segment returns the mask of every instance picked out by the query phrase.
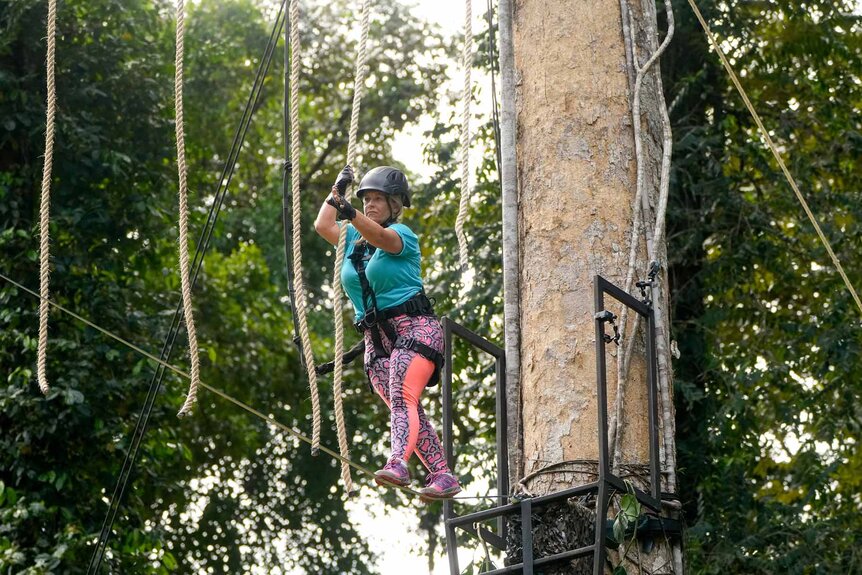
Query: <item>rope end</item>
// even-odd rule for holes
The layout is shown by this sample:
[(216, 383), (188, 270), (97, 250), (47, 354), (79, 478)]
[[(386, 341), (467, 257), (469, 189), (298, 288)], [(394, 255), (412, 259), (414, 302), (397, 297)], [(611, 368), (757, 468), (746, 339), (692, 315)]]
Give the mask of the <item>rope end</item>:
[(320, 451), (319, 448), (320, 447), (312, 447), (311, 452), (312, 456), (316, 457), (317, 456), (318, 456)]
[(193, 408), (196, 402), (196, 395), (190, 395), (186, 400), (183, 405), (177, 413), (177, 418), (181, 419), (185, 418), (193, 413)]

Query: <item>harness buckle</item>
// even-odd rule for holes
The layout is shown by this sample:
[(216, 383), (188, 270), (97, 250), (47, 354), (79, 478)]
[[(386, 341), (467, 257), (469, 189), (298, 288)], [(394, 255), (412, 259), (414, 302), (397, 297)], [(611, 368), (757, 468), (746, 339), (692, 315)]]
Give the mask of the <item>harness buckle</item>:
[(366, 312), (363, 318), (359, 323), (365, 330), (374, 326), (378, 323), (378, 312), (376, 308), (369, 308)]

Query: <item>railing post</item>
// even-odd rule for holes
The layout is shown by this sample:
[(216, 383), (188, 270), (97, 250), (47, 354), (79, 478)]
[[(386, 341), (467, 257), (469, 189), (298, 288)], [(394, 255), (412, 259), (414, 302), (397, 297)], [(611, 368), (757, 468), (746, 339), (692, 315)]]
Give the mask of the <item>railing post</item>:
[[(495, 366), (496, 370), (496, 433), (497, 455), (497, 492), (499, 496), (508, 496), (509, 490), (508, 452), (507, 429), (507, 395), (506, 372), (506, 363), (504, 355), (496, 358)], [(506, 520), (501, 516), (498, 520), (498, 533), (502, 539), (506, 539)]]
[(604, 279), (597, 275), (594, 280), (595, 318), (596, 364), (597, 400), (597, 422), (599, 451), (598, 456), (599, 461), (598, 465), (599, 481), (602, 482), (606, 481), (609, 468), (607, 409), (607, 376), (604, 334), (604, 321), (597, 316), (604, 310)]
[(523, 575), (533, 575), (533, 550), (532, 527), (532, 500), (528, 498), (521, 501), (521, 522)]

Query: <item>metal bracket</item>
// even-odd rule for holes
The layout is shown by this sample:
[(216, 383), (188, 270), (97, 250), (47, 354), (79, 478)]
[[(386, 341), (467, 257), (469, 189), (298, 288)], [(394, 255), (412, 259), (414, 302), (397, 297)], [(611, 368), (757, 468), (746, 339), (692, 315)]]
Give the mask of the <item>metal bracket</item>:
[(619, 329), (615, 322), (617, 316), (608, 310), (604, 310), (595, 314), (595, 319), (604, 323), (610, 323), (614, 332), (614, 337), (607, 334), (603, 334), (604, 343), (615, 343), (618, 347), (621, 336)]

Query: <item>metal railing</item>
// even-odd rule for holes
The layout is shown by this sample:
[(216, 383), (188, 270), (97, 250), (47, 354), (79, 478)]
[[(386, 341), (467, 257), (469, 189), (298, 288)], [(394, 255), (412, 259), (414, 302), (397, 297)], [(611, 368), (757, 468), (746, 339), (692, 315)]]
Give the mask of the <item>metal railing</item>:
[[(507, 419), (506, 406), (505, 355), (504, 350), (447, 317), (443, 317), (442, 322), (444, 332), (445, 360), (442, 382), (443, 408), (443, 441), (450, 469), (455, 469), (455, 457), (453, 446), (452, 355), (453, 335), (493, 357), (495, 361), (495, 402), (497, 469), (497, 494), (504, 497), (509, 493), (506, 425)], [(450, 560), (450, 568), (454, 563), (457, 574), (457, 548), (453, 547), (456, 543), (454, 527), (449, 528), (450, 520), (455, 519), (452, 501), (444, 501), (444, 517), (447, 527), (447, 550)], [(498, 549), (504, 549), (506, 523), (503, 515), (498, 515), (497, 534), (480, 527), (482, 537)], [(475, 536), (479, 535), (470, 523), (458, 526)]]
[[(489, 571), (485, 575), (512, 573), (533, 574), (536, 567), (593, 555), (593, 575), (603, 574), (606, 552), (607, 509), (613, 494), (633, 491), (639, 502), (658, 515), (661, 511), (661, 492), (658, 438), (657, 373), (654, 314), (651, 304), (637, 299), (597, 274), (594, 282), (595, 314), (597, 408), (599, 457), (596, 481), (543, 496), (531, 498), (460, 516), (455, 516), (453, 502), (445, 501), (444, 506), (447, 551), (451, 575), (459, 575), (456, 528), (482, 538), (500, 551), (506, 551), (506, 531), (505, 518), (519, 513), (521, 517), (522, 562)], [(650, 493), (629, 485), (610, 470), (608, 435), (606, 346), (605, 325), (616, 317), (605, 309), (606, 294), (642, 317), (646, 331), (648, 405)], [(453, 412), (452, 399), (452, 339), (454, 334), (494, 357), (496, 361), (496, 391), (497, 485), (500, 496), (508, 493), (508, 469), (507, 465), (505, 356), (503, 350), (448, 318), (443, 318), (446, 350), (446, 363), (443, 380), (443, 439), (450, 467), (454, 469), (454, 455), (452, 437)], [(532, 535), (532, 518), (535, 509), (575, 497), (596, 494), (595, 540), (592, 544), (541, 558), (534, 558)], [(494, 519), (498, 521), (497, 534), (480, 527), (481, 533), (475, 532), (477, 524)]]

